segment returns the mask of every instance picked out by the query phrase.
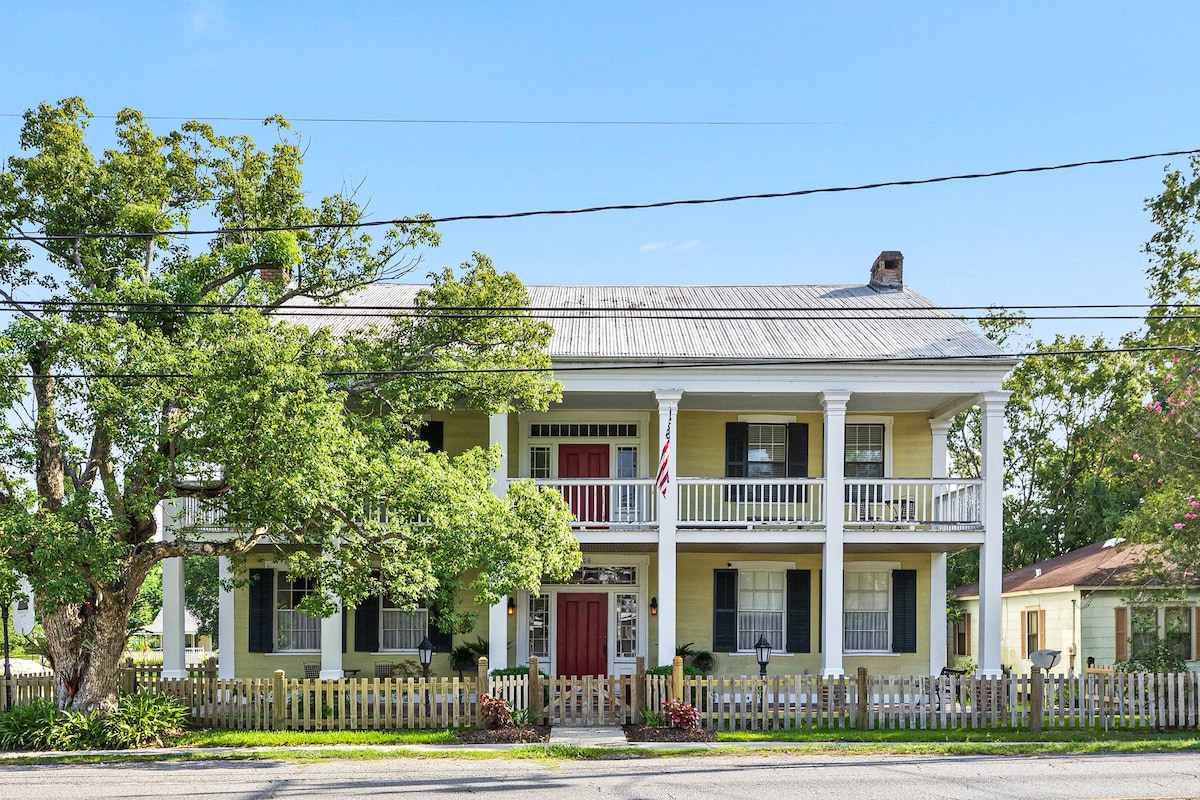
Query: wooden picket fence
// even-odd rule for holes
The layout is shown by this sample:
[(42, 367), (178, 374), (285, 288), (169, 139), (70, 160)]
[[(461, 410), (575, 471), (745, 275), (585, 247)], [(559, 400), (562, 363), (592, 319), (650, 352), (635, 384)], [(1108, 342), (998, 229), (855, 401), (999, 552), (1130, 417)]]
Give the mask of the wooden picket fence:
[[(285, 677), (281, 671), (266, 679), (218, 679), (207, 675), (176, 680), (137, 675), (137, 687), (178, 697), (189, 709), (195, 726), (244, 730), (366, 730), (455, 728), (480, 724), (478, 697), (485, 692), (504, 699), (515, 709), (529, 709), (530, 721), (567, 726), (641, 723), (643, 709), (659, 712), (664, 701), (679, 697), (699, 709), (701, 726), (714, 730), (796, 729), (953, 729), (1128, 728), (1169, 729), (1200, 727), (1200, 673), (1159, 674), (1092, 671), (1084, 675), (1027, 675), (986, 678), (946, 676), (871, 676), (862, 671), (856, 676), (685, 677), (646, 675), (563, 677), (543, 678), (536, 673), (487, 677), (486, 661), (479, 678), (309, 680)], [(14, 703), (26, 703), (38, 698), (55, 699), (51, 676), (18, 675), (9, 683)]]

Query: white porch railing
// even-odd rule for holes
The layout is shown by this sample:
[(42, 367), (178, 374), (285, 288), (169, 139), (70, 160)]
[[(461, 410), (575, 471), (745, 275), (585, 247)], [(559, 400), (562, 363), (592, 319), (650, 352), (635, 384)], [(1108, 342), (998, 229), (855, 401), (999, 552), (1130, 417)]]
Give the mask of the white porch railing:
[(224, 512), (218, 500), (199, 500), (195, 498), (184, 498), (180, 500), (181, 506), (178, 518), (178, 527), (182, 529), (217, 530), (226, 530), (228, 526), (224, 521)]
[(945, 478), (939, 479), (853, 478), (846, 478), (844, 518), (846, 526), (895, 526), (900, 527), (931, 526), (936, 529), (977, 528), (982, 525), (982, 479)]
[(657, 488), (653, 479), (606, 479), (602, 478), (572, 479), (561, 478), (557, 479), (536, 479), (535, 484), (560, 491), (576, 518), (575, 528), (597, 527), (644, 527), (658, 523)]
[(823, 520), (824, 481), (820, 479), (760, 479), (680, 477), (678, 481), (678, 521), (681, 526), (694, 527), (771, 527), (821, 524)]

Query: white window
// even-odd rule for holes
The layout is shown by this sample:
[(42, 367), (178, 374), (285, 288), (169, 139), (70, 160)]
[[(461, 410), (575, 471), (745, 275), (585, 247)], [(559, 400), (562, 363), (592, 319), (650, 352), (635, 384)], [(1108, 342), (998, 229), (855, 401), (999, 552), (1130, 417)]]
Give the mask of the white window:
[(637, 655), (638, 594), (615, 594), (617, 614), (616, 657), (621, 658), (631, 658)]
[[(636, 522), (641, 521), (641, 513), (640, 492), (646, 488), (641, 486), (621, 485), (617, 487), (617, 501), (613, 522)], [(621, 479), (633, 479), (638, 477), (638, 449), (634, 446), (618, 446), (616, 450), (616, 478)]]
[(752, 651), (760, 636), (764, 634), (774, 650), (783, 651), (784, 645), (785, 574), (781, 571), (744, 571), (738, 571), (738, 650), (743, 651)]
[(398, 608), (394, 601), (385, 596), (382, 600), (380, 618), (380, 640), (381, 650), (388, 651), (396, 650), (405, 651), (415, 651), (428, 633), (428, 609), (419, 608), (409, 611)]
[(891, 571), (846, 571), (844, 589), (844, 652), (890, 652), (891, 608)]
[(539, 445), (530, 447), (530, 477), (534, 479), (549, 479), (551, 476), (551, 448), (548, 446)]
[(549, 597), (546, 593), (536, 597), (530, 597), (529, 606), (529, 617), (528, 640), (529, 654), (542, 659), (549, 658)]
[(749, 478), (787, 478), (787, 425), (780, 424), (750, 423), (748, 427), (748, 437), (747, 470)]
[(1193, 609), (1188, 607), (1169, 607), (1162, 609), (1147, 607), (1134, 607), (1132, 611), (1130, 623), (1131, 631), (1131, 655), (1136, 656), (1140, 653), (1155, 646), (1161, 641), (1173, 653), (1185, 661), (1193, 659), (1192, 644), (1193, 635), (1192, 628)]
[(298, 578), (292, 579), (287, 572), (276, 572), (276, 610), (275, 614), (276, 652), (320, 650), (320, 619), (301, 611), (297, 607), (301, 601), (314, 591), (312, 583), (308, 578)]

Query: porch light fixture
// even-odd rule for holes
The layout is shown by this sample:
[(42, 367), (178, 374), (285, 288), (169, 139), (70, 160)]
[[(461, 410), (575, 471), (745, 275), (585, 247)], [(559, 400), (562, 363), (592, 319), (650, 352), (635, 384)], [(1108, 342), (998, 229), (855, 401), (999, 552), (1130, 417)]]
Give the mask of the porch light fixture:
[(435, 648), (427, 634), (418, 646), (418, 653), (423, 672), (424, 677), (428, 678), (430, 665)]
[(649, 606), (649, 612), (651, 616), (658, 616), (658, 605), (657, 596), (651, 598)]
[(507, 600), (507, 616), (515, 616), (516, 606), (515, 599), (510, 595)]
[(758, 664), (760, 668), (760, 677), (765, 677), (768, 664), (770, 660), (772, 647), (770, 642), (766, 638), (763, 632), (754, 647)]

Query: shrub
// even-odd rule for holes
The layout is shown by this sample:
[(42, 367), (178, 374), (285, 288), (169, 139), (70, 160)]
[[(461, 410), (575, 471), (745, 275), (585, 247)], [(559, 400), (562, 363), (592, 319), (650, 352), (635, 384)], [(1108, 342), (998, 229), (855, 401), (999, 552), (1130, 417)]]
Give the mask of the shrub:
[(101, 722), (105, 747), (117, 749), (162, 745), (164, 738), (179, 732), (185, 727), (188, 719), (188, 709), (172, 696), (140, 690), (135, 693), (123, 696), (116, 710), (104, 717)]
[(481, 711), (485, 727), (489, 729), (497, 729), (509, 726), (513, 723), (513, 716), (510, 704), (502, 698), (492, 696), (488, 694), (482, 694), (479, 699)]
[(515, 708), (511, 710), (511, 720), (513, 725), (518, 726), (523, 726), (531, 723), (531, 710), (527, 707), (523, 708)]
[[(648, 668), (644, 671), (647, 675), (666, 676), (670, 676), (673, 674), (671, 665), (665, 665)], [(691, 677), (701, 677), (706, 674), (700, 669), (694, 666), (685, 664), (682, 668), (684, 676)]]
[(681, 700), (671, 700), (662, 702), (663, 712), (662, 716), (673, 727), (688, 729), (698, 727), (699, 723), (700, 712), (692, 705)]
[(117, 709), (106, 714), (94, 710), (89, 712), (59, 711), (53, 702), (41, 699), (15, 706), (7, 712), (0, 712), (0, 750), (36, 750), (125, 749), (150, 745), (161, 745), (164, 738), (181, 730), (185, 726), (188, 711), (174, 697), (143, 692), (122, 696)]
[(0, 713), (0, 750), (41, 750), (50, 749), (52, 735), (59, 713), (54, 703), (48, 700), (37, 699), (29, 703), (14, 705), (10, 710)]
[[(517, 666), (505, 668), (494, 669), (489, 672), (489, 676), (523, 676), (528, 675), (529, 671), (528, 665), (524, 666)], [(551, 677), (545, 672), (539, 669), (539, 675), (544, 679), (548, 679)]]

